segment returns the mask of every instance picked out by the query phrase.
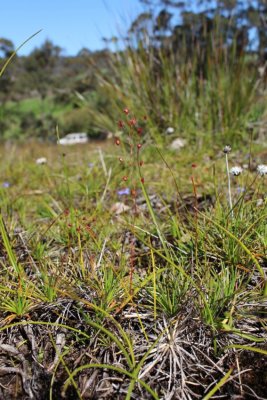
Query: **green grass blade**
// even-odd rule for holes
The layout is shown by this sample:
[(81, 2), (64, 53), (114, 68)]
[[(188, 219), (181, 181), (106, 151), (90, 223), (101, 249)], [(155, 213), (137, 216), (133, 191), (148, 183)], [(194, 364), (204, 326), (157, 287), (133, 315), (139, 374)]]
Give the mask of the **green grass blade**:
[(211, 398), (221, 387), (225, 384), (232, 373), (233, 372), (233, 368), (231, 368), (225, 375), (215, 386), (203, 399), (203, 400), (207, 400)]
[[(28, 322), (22, 321), (24, 322), (20, 322), (12, 324), (7, 325), (3, 327), (0, 327), (0, 332), (12, 327), (23, 325), (39, 325), (52, 326), (64, 328), (77, 333), (82, 336), (90, 340), (90, 336), (83, 332), (78, 329), (62, 324), (54, 323), (39, 321), (26, 321)], [(127, 361), (130, 368), (132, 367), (132, 361), (127, 351), (117, 337), (114, 335), (108, 330), (101, 325), (96, 323), (92, 321), (89, 321), (88, 324), (94, 328), (98, 329), (104, 333), (108, 336), (116, 343), (118, 347), (124, 355)]]
[(249, 256), (254, 263), (265, 283), (266, 285), (266, 279), (265, 274), (263, 269), (256, 258), (251, 252), (240, 239), (239, 239), (232, 233), (224, 227), (212, 219), (208, 217), (202, 213), (198, 210), (197, 210), (199, 214), (206, 218), (209, 221), (217, 227), (223, 231), (230, 237), (236, 241), (240, 246)]
[(1, 70), (0, 71), (0, 77), (2, 76), (5, 70), (14, 57), (21, 48), (29, 41), (34, 37), (39, 34), (42, 30), (41, 28), (40, 30), (36, 32), (29, 37), (16, 49), (15, 50), (7, 60), (4, 64)]
[(0, 215), (0, 233), (2, 237), (5, 249), (8, 255), (8, 256), (10, 263), (15, 271), (18, 275), (22, 272), (22, 268), (21, 268), (20, 264), (17, 263), (16, 257), (12, 249), (8, 235), (6, 231), (5, 225), (3, 219), (1, 212)]
[[(156, 392), (151, 389), (149, 385), (148, 385), (142, 380), (134, 376), (134, 373), (131, 373), (124, 369), (114, 366), (107, 364), (93, 363), (91, 364), (86, 364), (75, 369), (71, 374), (67, 380), (65, 384), (63, 389), (63, 393), (66, 391), (71, 382), (70, 382), (75, 375), (85, 369), (96, 368), (109, 369), (124, 375), (130, 378), (136, 382), (141, 384), (147, 391), (147, 392), (151, 394), (152, 398), (156, 400), (160, 400)], [(127, 397), (125, 398), (128, 398), (128, 394)]]
[(228, 346), (227, 345), (226, 349), (234, 348), (235, 349), (240, 349), (254, 352), (262, 354), (267, 355), (267, 350), (256, 348), (258, 347), (255, 347), (244, 345), (233, 344)]

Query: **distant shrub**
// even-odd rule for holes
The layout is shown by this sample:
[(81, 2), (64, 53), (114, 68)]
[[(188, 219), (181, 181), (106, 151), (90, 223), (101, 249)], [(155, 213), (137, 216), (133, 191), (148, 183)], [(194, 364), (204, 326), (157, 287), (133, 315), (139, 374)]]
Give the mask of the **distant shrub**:
[(63, 131), (67, 133), (70, 132), (88, 132), (91, 128), (91, 121), (87, 106), (82, 108), (77, 108), (72, 110), (67, 113), (64, 114), (62, 118), (62, 127)]
[(32, 111), (22, 114), (20, 118), (20, 135), (24, 137), (29, 137), (45, 139), (51, 139), (56, 138), (55, 130), (57, 125), (56, 119), (50, 115), (46, 114), (46, 113), (37, 117)]

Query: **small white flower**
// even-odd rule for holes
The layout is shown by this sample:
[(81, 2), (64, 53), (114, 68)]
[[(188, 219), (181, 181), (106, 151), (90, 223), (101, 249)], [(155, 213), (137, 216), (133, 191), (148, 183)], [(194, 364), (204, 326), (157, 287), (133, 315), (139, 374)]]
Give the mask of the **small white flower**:
[(237, 166), (233, 167), (230, 169), (230, 174), (234, 176), (238, 176), (242, 173), (243, 169), (241, 167)]
[(262, 165), (258, 165), (257, 169), (258, 173), (262, 176), (267, 175), (267, 165), (261, 164)]
[(41, 165), (43, 165), (47, 163), (47, 159), (45, 157), (41, 157), (41, 158), (36, 159), (36, 164)]
[(223, 151), (225, 154), (229, 154), (231, 151), (231, 146), (230, 145), (226, 145), (223, 150)]
[(256, 205), (259, 207), (263, 205), (264, 203), (263, 199), (261, 198), (260, 197), (257, 201)]

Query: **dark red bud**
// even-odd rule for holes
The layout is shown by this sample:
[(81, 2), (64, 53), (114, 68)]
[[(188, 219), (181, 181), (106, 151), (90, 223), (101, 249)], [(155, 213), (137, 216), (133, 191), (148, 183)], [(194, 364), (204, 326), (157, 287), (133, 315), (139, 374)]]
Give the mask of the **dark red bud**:
[(129, 120), (128, 123), (129, 126), (134, 126), (138, 123), (137, 122), (136, 118), (133, 118)]

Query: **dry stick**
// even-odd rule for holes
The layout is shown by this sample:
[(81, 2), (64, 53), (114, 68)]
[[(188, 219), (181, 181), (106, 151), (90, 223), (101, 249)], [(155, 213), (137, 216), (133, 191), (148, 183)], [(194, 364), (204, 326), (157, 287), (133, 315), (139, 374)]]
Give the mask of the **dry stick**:
[[(179, 189), (178, 184), (172, 169), (164, 157), (162, 153), (158, 147), (156, 145), (156, 150), (157, 150), (161, 158), (166, 166), (170, 172), (176, 189), (176, 191), (178, 195), (182, 205), (185, 206), (186, 211), (188, 211), (188, 208), (185, 202)], [(179, 222), (179, 223), (183, 225), (183, 223), (180, 219)], [(177, 211), (178, 213), (178, 208)]]
[(111, 167), (108, 171), (107, 176), (106, 184), (102, 195), (100, 201), (100, 203), (103, 203), (105, 197), (107, 192), (111, 177), (112, 172), (112, 168)]
[(101, 163), (104, 173), (105, 176), (108, 177), (108, 174), (106, 166), (103, 155), (102, 149), (100, 148), (98, 148), (99, 157), (101, 162)]

